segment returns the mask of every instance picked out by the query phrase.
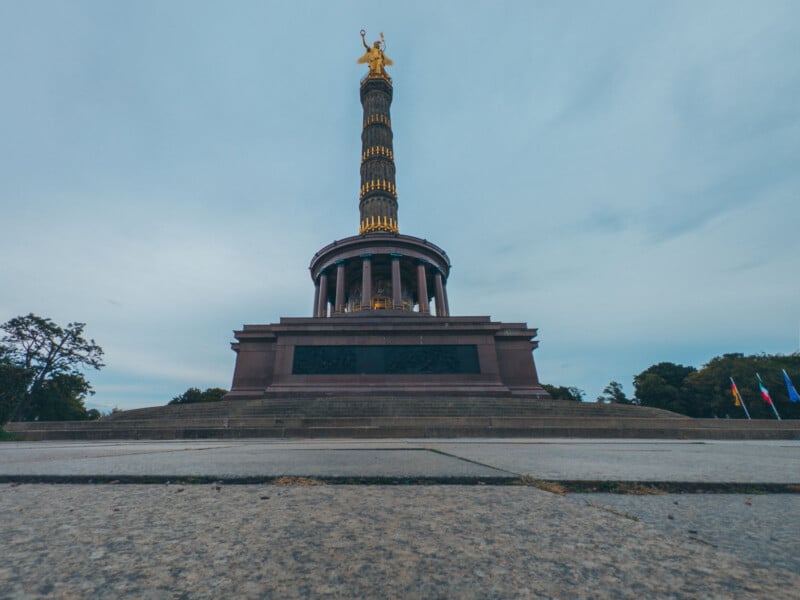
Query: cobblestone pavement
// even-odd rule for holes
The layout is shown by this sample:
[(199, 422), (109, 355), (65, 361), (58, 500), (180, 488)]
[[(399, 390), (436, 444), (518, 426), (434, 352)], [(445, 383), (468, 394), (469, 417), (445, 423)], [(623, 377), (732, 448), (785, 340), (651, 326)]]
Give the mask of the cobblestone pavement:
[[(0, 598), (119, 598), (230, 598), (360, 597), (455, 598), (527, 597), (543, 598), (800, 598), (800, 579), (791, 563), (769, 566), (757, 557), (762, 549), (749, 536), (741, 536), (742, 551), (735, 553), (705, 530), (693, 537), (681, 530), (693, 521), (678, 510), (686, 496), (647, 497), (663, 503), (656, 514), (675, 499), (675, 531), (622, 513), (642, 511), (636, 506), (610, 505), (581, 495), (558, 496), (534, 488), (517, 486), (465, 486), (93, 485), (1, 484), (0, 489), (0, 533), (3, 550), (0, 554)], [(797, 520), (797, 503), (781, 508), (784, 520)], [(725, 502), (721, 503), (713, 527), (725, 529)]]

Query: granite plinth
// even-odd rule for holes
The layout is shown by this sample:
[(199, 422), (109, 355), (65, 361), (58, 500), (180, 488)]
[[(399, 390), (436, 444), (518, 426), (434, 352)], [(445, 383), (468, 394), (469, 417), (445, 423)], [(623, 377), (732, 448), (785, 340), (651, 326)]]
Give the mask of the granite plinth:
[[(232, 387), (226, 399), (251, 399), (298, 394), (323, 394), (328, 397), (362, 394), (421, 396), (435, 394), (458, 394), (544, 398), (549, 397), (539, 383), (532, 353), (538, 343), (533, 340), (537, 332), (522, 323), (492, 322), (488, 316), (468, 317), (396, 316), (383, 315), (371, 317), (282, 318), (278, 324), (248, 325), (234, 333), (238, 342), (231, 344), (237, 355)], [(385, 362), (382, 368), (368, 368), (354, 356), (357, 349), (365, 347), (399, 356)], [(301, 355), (306, 358), (309, 349), (320, 351), (315, 368), (299, 368)], [(465, 360), (457, 357), (474, 352), (476, 364), (465, 367)], [(441, 355), (444, 348), (452, 350), (451, 355)]]

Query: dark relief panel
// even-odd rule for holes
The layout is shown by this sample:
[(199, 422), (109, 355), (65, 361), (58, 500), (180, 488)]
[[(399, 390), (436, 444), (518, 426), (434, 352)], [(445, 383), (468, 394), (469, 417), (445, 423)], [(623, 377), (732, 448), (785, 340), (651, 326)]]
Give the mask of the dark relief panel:
[(415, 375), (434, 374), (480, 374), (477, 349), (476, 345), (415, 345), (413, 346), (296, 346), (294, 352), (293, 375), (323, 375), (366, 374), (396, 375), (411, 374)]

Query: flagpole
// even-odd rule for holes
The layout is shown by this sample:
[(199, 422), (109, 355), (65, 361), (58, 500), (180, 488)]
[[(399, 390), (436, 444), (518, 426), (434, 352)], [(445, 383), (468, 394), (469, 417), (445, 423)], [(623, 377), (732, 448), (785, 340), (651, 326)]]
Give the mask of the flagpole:
[(770, 405), (776, 417), (776, 419), (780, 421), (781, 419), (781, 418), (778, 413), (776, 407), (774, 406), (774, 402), (771, 402)]
[(744, 410), (748, 420), (751, 420), (751, 418), (744, 401), (731, 375), (730, 380), (733, 387), (736, 391), (736, 395), (739, 402)]
[[(765, 402), (768, 398), (768, 403), (771, 407), (777, 419), (778, 420), (782, 420), (781, 419), (773, 402), (767, 391), (765, 398)], [(759, 374), (757, 372), (757, 377), (761, 391), (762, 391), (762, 396), (764, 396), (765, 387), (764, 387)]]

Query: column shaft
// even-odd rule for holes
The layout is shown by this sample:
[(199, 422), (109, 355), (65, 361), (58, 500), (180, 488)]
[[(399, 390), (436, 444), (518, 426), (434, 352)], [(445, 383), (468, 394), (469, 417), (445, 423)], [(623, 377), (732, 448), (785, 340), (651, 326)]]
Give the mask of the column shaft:
[(320, 275), (319, 282), (320, 292), (318, 300), (317, 315), (319, 317), (327, 317), (327, 274), (323, 273)]
[(437, 316), (448, 316), (445, 307), (443, 286), (441, 273), (437, 271), (434, 276), (435, 288), (435, 307)]
[(344, 304), (345, 300), (344, 296), (345, 286), (345, 266), (344, 262), (339, 262), (337, 265), (336, 291), (335, 300), (334, 313), (344, 313)]
[(362, 309), (366, 308), (371, 309), (372, 286), (371, 263), (371, 257), (364, 257), (362, 263), (362, 296), (361, 301)]
[(314, 285), (315, 289), (313, 306), (312, 313), (314, 317), (319, 317), (319, 305), (320, 287), (320, 283), (318, 279)]
[(401, 278), (399, 256), (392, 256), (391, 259), (392, 290), (394, 307), (398, 309), (402, 308), (402, 301)]
[(424, 264), (421, 263), (417, 265), (417, 285), (419, 309), (419, 313), (429, 313), (429, 305), (427, 288), (426, 277), (426, 270)]

